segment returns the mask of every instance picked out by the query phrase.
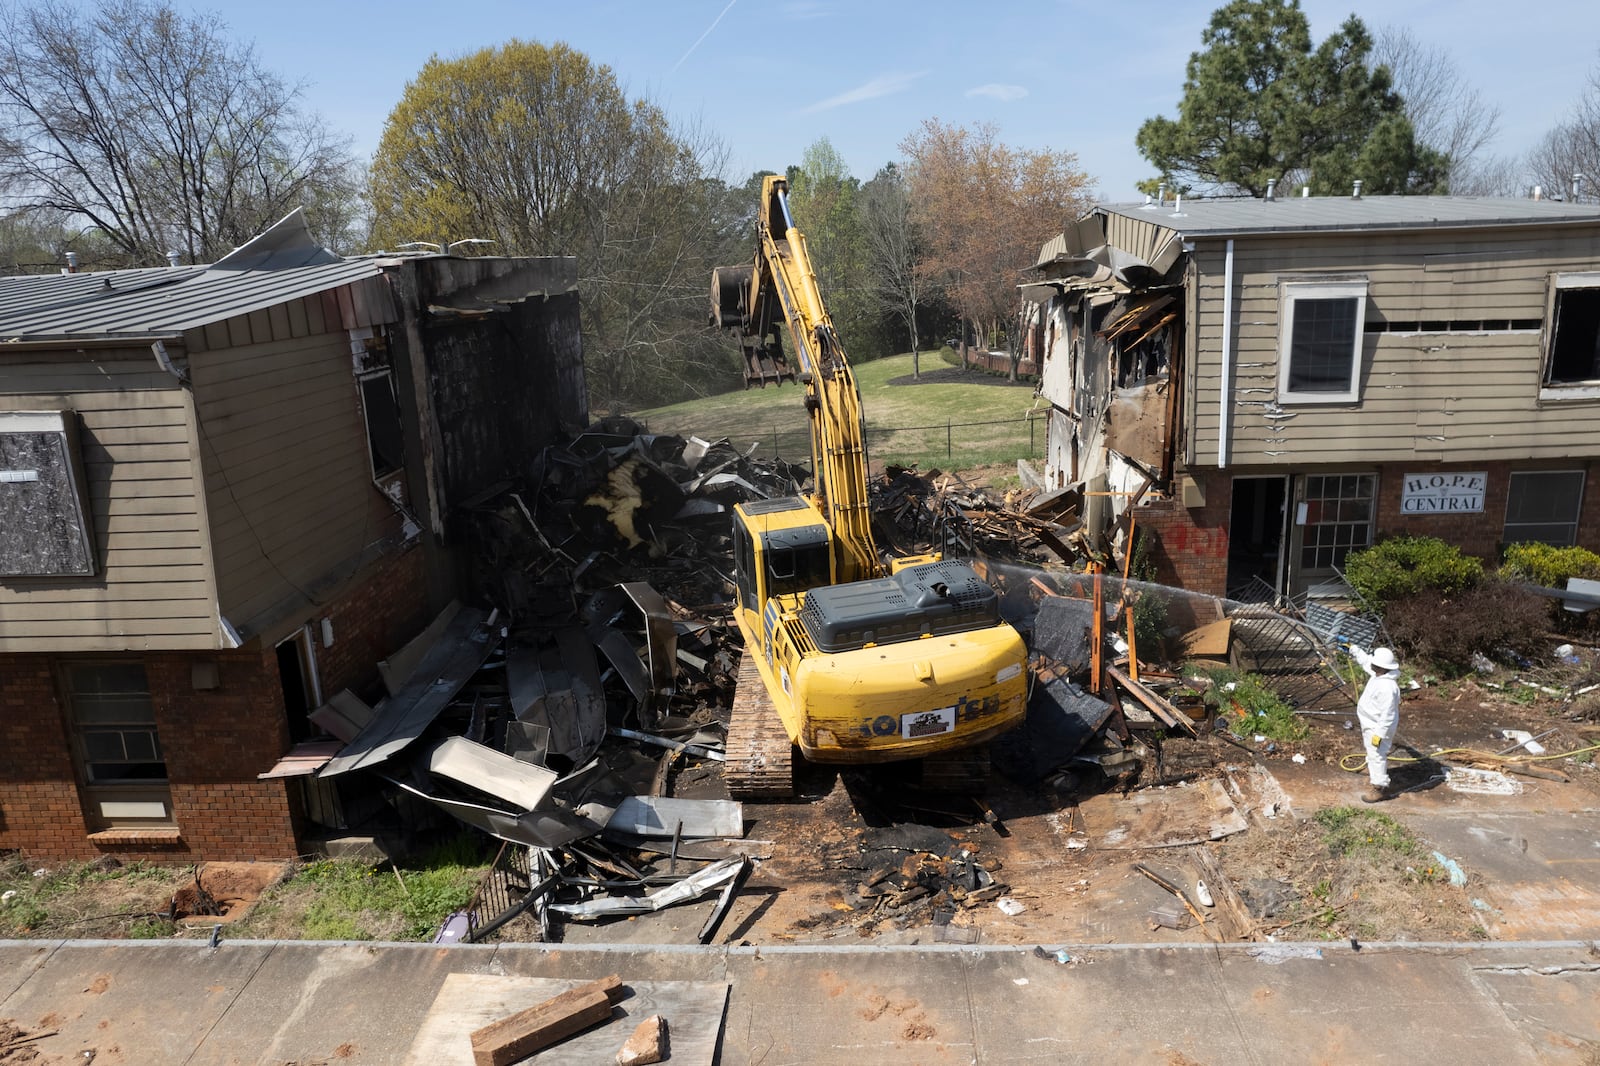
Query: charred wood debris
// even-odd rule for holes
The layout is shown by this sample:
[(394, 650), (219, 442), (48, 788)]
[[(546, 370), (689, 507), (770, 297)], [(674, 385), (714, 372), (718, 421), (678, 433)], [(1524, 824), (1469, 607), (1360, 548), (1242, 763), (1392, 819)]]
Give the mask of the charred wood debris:
[[(731, 520), (735, 503), (800, 493), (808, 470), (718, 441), (646, 433), (629, 419), (612, 418), (541, 455), (524, 484), (499, 484), (464, 506), (472, 584), (483, 605), (448, 611), (417, 641), (406, 680), (385, 674), (391, 696), (371, 709), (343, 692), (312, 717), (347, 745), (319, 773), (364, 770), (504, 842), (470, 905), (448, 919), (435, 941), (481, 940), (513, 919), (530, 913), (543, 940), (559, 937), (552, 920), (587, 921), (651, 912), (683, 901), (719, 897), (699, 939), (709, 944), (754, 864), (771, 853), (771, 842), (745, 840), (742, 807), (721, 792), (719, 765), (742, 647), (732, 612)], [(992, 747), (993, 766), (1013, 782), (1074, 790), (1083, 775), (1129, 784), (1151, 749), (1135, 730), (1179, 726), (1183, 716), (1150, 688), (1134, 682), (1138, 700), (1083, 680), (1093, 670), (1111, 677), (1115, 607), (1099, 612), (1082, 568), (1091, 557), (1062, 494), (996, 496), (953, 475), (891, 467), (872, 481), (874, 528), (880, 544), (897, 553), (935, 549), (973, 561), (1002, 592), (1003, 611), (1034, 648), (1034, 685), (1027, 722)], [(967, 854), (898, 840), (876, 842), (897, 860), (865, 872), (861, 892), (892, 915), (915, 905), (934, 920), (1005, 891), (988, 866)], [(931, 799), (899, 809), (914, 822), (961, 810), (1005, 830), (980, 798)], [(403, 653), (384, 665), (399, 674), (409, 668)]]

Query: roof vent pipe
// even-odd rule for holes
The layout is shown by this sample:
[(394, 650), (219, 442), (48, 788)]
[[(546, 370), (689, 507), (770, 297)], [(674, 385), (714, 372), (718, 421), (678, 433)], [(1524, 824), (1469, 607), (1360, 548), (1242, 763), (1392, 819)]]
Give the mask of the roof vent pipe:
[(1181, 200), (1182, 198), (1181, 193), (1175, 194), (1175, 201), (1174, 214), (1176, 215), (1181, 214)]
[(1353, 185), (1352, 200), (1360, 200), (1361, 198), (1362, 185), (1363, 183), (1361, 179), (1355, 179)]
[(74, 251), (66, 251), (65, 256), (67, 265), (66, 270), (67, 273), (73, 273), (77, 272), (78, 266), (78, 254)]
[(1574, 173), (1572, 176), (1572, 194), (1571, 198), (1573, 202), (1578, 202), (1585, 175), (1581, 173)]
[(170, 267), (178, 267), (181, 263), (181, 253), (176, 250), (169, 250), (166, 254)]
[(1164, 181), (1159, 183), (1157, 197), (1156, 201), (1158, 205), (1164, 203), (1165, 193), (1168, 184)]
[(1307, 184), (1302, 186), (1301, 194), (1302, 198), (1309, 198), (1310, 192), (1309, 184)]
[(1277, 178), (1269, 178), (1267, 184), (1265, 196), (1265, 200), (1269, 202), (1275, 201), (1276, 197), (1275, 194)]
[(1532, 200), (1543, 200), (1542, 189), (1540, 185), (1534, 185), (1532, 191)]

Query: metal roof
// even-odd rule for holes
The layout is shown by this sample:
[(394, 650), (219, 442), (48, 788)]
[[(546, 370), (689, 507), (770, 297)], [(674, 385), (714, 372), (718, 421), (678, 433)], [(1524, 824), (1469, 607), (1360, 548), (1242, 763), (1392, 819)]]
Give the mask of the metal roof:
[(318, 246), (311, 237), (298, 210), (216, 263), (207, 265), (0, 278), (0, 339), (170, 335), (378, 275), (389, 259), (369, 258), (344, 259)]
[(1182, 233), (1186, 237), (1269, 233), (1387, 229), (1479, 228), (1588, 222), (1600, 222), (1600, 204), (1581, 204), (1525, 198), (1426, 196), (1301, 197), (1285, 196), (1270, 200), (1248, 198), (1167, 200), (1162, 205), (1127, 203), (1097, 205), (1097, 210), (1134, 219)]

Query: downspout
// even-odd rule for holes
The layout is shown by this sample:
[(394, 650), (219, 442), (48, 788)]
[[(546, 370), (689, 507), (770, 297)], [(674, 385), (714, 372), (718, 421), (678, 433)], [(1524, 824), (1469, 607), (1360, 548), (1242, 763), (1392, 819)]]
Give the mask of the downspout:
[(1234, 239), (1228, 239), (1226, 243), (1224, 278), (1223, 327), (1221, 354), (1222, 365), (1221, 371), (1218, 452), (1217, 462), (1219, 470), (1227, 468), (1227, 461), (1231, 399), (1231, 368), (1233, 321), (1234, 257)]

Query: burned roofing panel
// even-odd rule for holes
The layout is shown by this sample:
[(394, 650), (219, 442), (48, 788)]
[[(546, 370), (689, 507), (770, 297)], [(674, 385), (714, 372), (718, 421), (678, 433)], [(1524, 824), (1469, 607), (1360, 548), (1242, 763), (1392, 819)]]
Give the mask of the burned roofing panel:
[(1310, 231), (1331, 231), (1383, 229), (1479, 228), (1600, 222), (1600, 205), (1514, 198), (1430, 196), (1288, 197), (1273, 199), (1170, 200), (1160, 204), (1101, 204), (1095, 210), (1177, 232), (1186, 237)]

